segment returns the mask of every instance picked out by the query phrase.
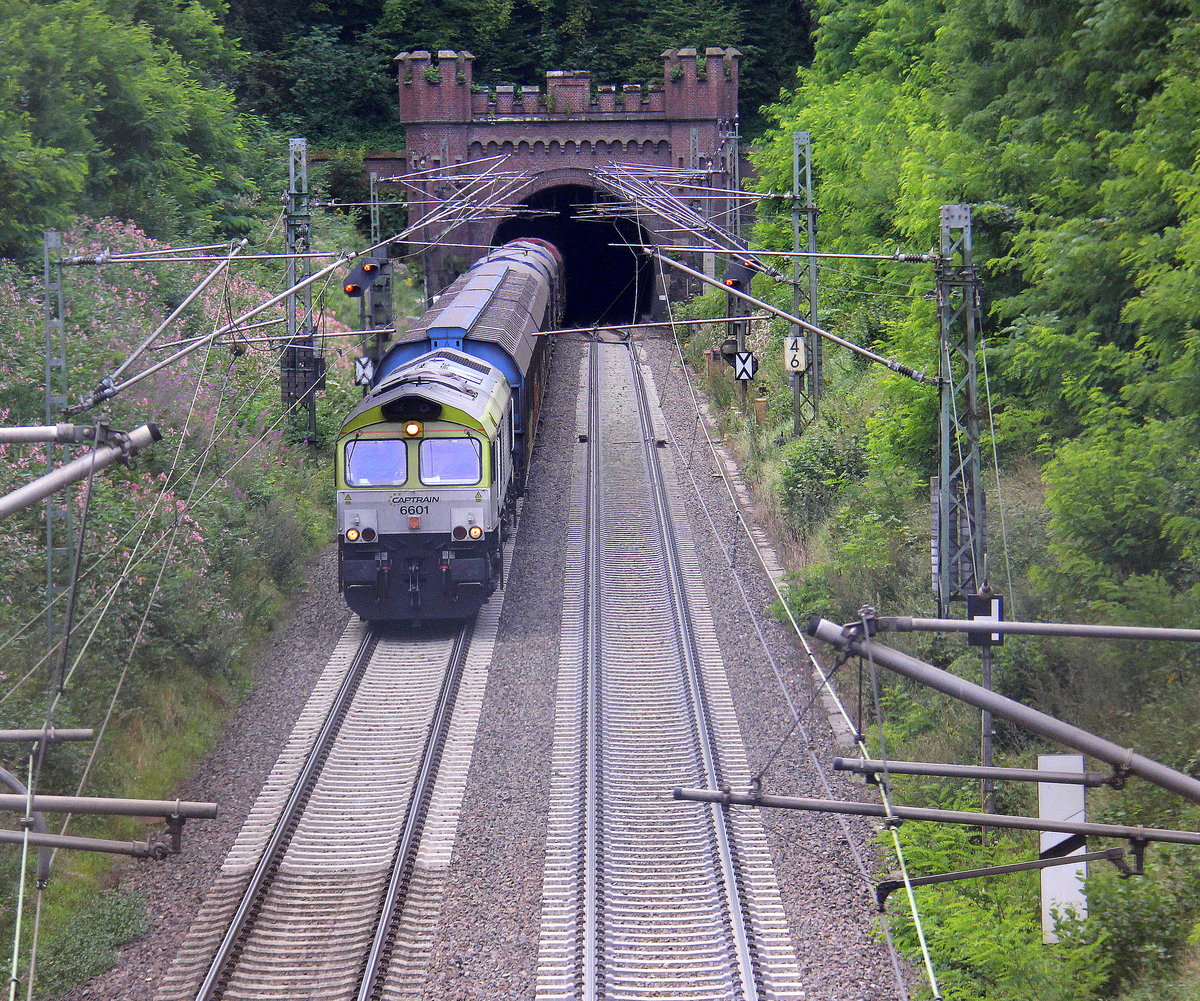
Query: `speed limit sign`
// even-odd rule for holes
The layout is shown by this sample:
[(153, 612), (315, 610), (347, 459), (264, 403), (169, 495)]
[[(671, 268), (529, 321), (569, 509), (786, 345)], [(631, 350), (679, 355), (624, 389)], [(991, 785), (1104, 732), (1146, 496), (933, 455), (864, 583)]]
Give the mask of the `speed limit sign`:
[(806, 370), (807, 364), (805, 345), (805, 340), (803, 336), (795, 334), (784, 337), (784, 368), (790, 372), (802, 372)]

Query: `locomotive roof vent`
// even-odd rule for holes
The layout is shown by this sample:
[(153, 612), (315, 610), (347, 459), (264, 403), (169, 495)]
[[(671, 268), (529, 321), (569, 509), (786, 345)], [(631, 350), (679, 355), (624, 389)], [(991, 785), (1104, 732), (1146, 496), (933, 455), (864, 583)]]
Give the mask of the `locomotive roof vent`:
[(441, 404), (421, 396), (407, 395), (383, 404), (381, 410), (383, 416), (387, 421), (400, 422), (411, 420), (431, 421), (437, 419), (443, 410)]

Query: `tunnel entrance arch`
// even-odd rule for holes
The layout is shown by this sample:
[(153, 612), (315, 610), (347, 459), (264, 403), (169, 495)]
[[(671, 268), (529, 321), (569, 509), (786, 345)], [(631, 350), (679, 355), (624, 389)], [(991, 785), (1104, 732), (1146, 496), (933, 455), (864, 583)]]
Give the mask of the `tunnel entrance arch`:
[(616, 201), (602, 190), (580, 183), (560, 183), (543, 188), (522, 200), (520, 213), (500, 222), (491, 241), (496, 246), (521, 237), (537, 237), (553, 243), (563, 255), (566, 291), (566, 312), (564, 321), (567, 326), (605, 325), (631, 323), (651, 315), (655, 282), (651, 259), (629, 246), (655, 242), (647, 230), (634, 219), (626, 217), (597, 218), (595, 205)]

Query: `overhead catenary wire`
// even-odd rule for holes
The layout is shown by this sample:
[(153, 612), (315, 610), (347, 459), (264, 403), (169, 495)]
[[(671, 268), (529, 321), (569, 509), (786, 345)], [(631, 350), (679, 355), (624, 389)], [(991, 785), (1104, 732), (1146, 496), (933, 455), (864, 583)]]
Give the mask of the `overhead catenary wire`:
[(65, 412), (69, 414), (88, 409), (109, 398), (116, 381), (165, 329), (177, 319), (187, 308), (218, 276), (227, 269), (232, 261), (248, 244), (248, 239), (242, 238), (230, 251), (215, 268), (213, 268), (148, 336), (128, 354), (126, 358), (112, 373), (105, 377), (86, 399), (76, 406), (66, 408)]
[(979, 348), (979, 354), (983, 370), (985, 394), (992, 450), (993, 467), (996, 485), (997, 504), (999, 512), (1004, 560), (1008, 593), (1008, 610), (1013, 615), (1017, 614), (1018, 603), (1015, 592), (1006, 519), (1006, 508), (1000, 474), (997, 439), (987, 362), (986, 339), (982, 339)]
[(777, 316), (796, 326), (814, 333), (913, 380), (930, 385), (939, 385), (939, 381), (895, 360), (887, 358), (774, 306), (767, 302), (733, 287), (725, 286), (721, 282), (670, 258), (652, 247), (646, 246), (643, 252), (711, 286), (723, 289), (729, 294)]
[[(147, 524), (153, 517), (153, 508), (142, 515), (82, 572), (81, 579), (86, 579), (130, 538)], [(0, 642), (0, 651), (21, 637), (43, 617), (49, 609), (65, 599), (65, 592), (61, 592), (36, 614), (24, 622), (16, 631)], [(118, 578), (117, 583), (111, 586), (109, 591), (102, 595), (85, 614), (85, 620), (91, 617), (99, 607), (109, 605), (113, 597), (113, 589), (120, 586), (122, 578)], [(38, 663), (0, 698), (0, 704), (11, 696), (36, 670), (49, 657), (48, 652)], [(181, 474), (185, 475), (198, 464), (202, 462), (212, 446), (211, 442), (209, 447), (185, 467)], [(266, 380), (274, 377), (274, 373), (268, 371), (262, 375), (255, 386), (251, 388), (249, 395), (253, 396)], [(237, 419), (236, 414), (228, 418), (218, 434), (224, 433)], [(245, 453), (221, 475), (231, 472), (250, 453)], [(216, 487), (215, 483), (195, 502), (198, 506)], [(163, 537), (150, 546), (149, 554), (156, 549)], [(130, 554), (136, 556), (138, 542)], [(169, 489), (175, 485), (168, 479), (167, 484)], [(139, 565), (140, 557), (132, 565)]]

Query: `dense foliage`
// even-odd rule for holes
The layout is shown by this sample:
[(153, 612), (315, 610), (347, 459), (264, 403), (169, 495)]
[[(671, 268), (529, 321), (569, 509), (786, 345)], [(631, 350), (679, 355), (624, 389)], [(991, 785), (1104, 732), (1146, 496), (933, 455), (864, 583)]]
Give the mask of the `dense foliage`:
[(310, 136), (362, 143), (365, 136), (380, 145), (397, 142), (390, 61), (401, 50), (467, 49), (477, 55), (476, 74), (481, 83), (539, 83), (548, 69), (589, 69), (597, 83), (663, 82), (661, 53), (668, 47), (734, 45), (744, 53), (741, 90), (743, 115), (750, 133), (758, 129), (758, 107), (775, 99), (810, 52), (808, 3), (794, 0), (753, 3), (746, 0), (633, 0), (607, 4), (592, 0), (505, 0), (499, 3), (466, 3), (461, 0), (385, 0), (381, 4), (290, 1), (266, 6), (246, 0), (231, 0), (229, 28), (248, 51), (248, 64), (240, 75), (239, 91), (249, 104), (276, 122), (287, 121)]
[[(975, 252), (986, 268), (986, 462), (997, 461), (999, 478), (988, 475), (991, 579), (1019, 618), (1200, 626), (1200, 351), (1200, 125), (1200, 4), (1128, 0), (987, 3), (982, 0), (848, 0), (820, 4), (813, 65), (800, 70), (795, 91), (770, 110), (775, 123), (756, 159), (764, 190), (789, 187), (793, 129), (809, 129), (814, 137), (822, 251), (924, 251), (936, 243), (939, 205), (970, 201), (975, 207)], [(801, 440), (775, 455), (778, 506), (808, 552), (792, 595), (800, 611), (852, 619), (863, 602), (890, 614), (929, 614), (927, 477), (936, 471), (936, 395), (929, 389), (827, 350), (829, 380), (826, 415)], [(1036, 917), (996, 884), (926, 892), (938, 953), (954, 997), (1116, 997), (1126, 990), (1178, 990), (1176, 975), (1195, 987), (1196, 897), (1169, 889), (1195, 882), (1200, 860), (1182, 851), (1139, 885), (1096, 875), (1094, 916), (1047, 966), (1035, 957)], [(1200, 774), (1200, 657), (1190, 648), (1009, 641), (999, 659), (1002, 690), (1195, 774)], [(925, 371), (937, 372), (936, 324), (927, 269), (833, 261), (822, 268), (822, 323)], [(960, 713), (965, 740), (947, 740), (945, 710), (929, 713), (927, 697), (901, 690), (891, 708), (910, 741), (903, 756), (972, 758), (970, 713)], [(1144, 788), (1092, 796), (1092, 817), (1195, 827), (1198, 812)], [(955, 853), (935, 846), (946, 835), (913, 829), (908, 839), (931, 870), (956, 868)], [(922, 644), (918, 652), (971, 676), (978, 661), (942, 644)], [(765, 218), (758, 234), (769, 246), (791, 246), (789, 218)], [(1002, 754), (1024, 765), (1037, 747), (1016, 733), (1002, 732)], [(777, 386), (771, 396), (776, 426), (749, 436), (762, 443), (785, 427), (787, 393)], [(948, 793), (937, 786), (905, 793), (934, 801)], [(976, 931), (979, 907), (993, 909), (996, 920)], [(1073, 970), (1050, 988), (1054, 963)], [(1172, 970), (1191, 955), (1191, 973)]]
[(153, 4), (122, 0), (36, 0), (28, 3), (0, 0), (0, 155), (6, 167), (0, 174), (0, 257), (23, 252), (45, 227), (67, 224), (76, 211), (138, 220), (148, 232), (161, 237), (217, 230), (228, 235), (245, 230), (261, 194), (256, 178), (262, 173), (260, 129), (237, 110), (229, 83), (245, 58), (220, 27), (221, 5), (189, 0), (168, 0)]

